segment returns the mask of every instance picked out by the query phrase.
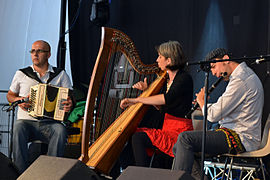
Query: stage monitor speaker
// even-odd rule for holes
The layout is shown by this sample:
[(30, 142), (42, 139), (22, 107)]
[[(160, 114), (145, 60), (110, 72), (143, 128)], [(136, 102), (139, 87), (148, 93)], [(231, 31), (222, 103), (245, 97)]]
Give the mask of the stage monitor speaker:
[(16, 166), (12, 163), (10, 159), (0, 152), (0, 178), (1, 180), (5, 179), (10, 180), (14, 180), (18, 178), (19, 177), (19, 173)]
[(144, 167), (128, 166), (117, 179), (118, 180), (162, 180), (195, 180), (191, 175), (186, 173), (183, 171), (172, 170), (155, 168), (146, 168)]
[(100, 180), (100, 177), (91, 169), (86, 165), (80, 161), (75, 159), (64, 158), (41, 155), (21, 176), (19, 176), (18, 180), (61, 180), (72, 180), (76, 179), (83, 180)]

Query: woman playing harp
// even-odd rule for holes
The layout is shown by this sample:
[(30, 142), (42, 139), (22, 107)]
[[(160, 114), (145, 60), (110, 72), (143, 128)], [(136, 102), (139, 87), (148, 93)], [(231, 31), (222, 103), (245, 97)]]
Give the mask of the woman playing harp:
[[(159, 94), (147, 97), (126, 98), (121, 101), (120, 107), (123, 109), (136, 103), (141, 103), (149, 105), (160, 106), (160, 110), (165, 113), (164, 121), (162, 129), (138, 128), (136, 133), (132, 137), (132, 145), (136, 166), (149, 166), (150, 161), (150, 157), (145, 149), (157, 149), (166, 155), (165, 156), (173, 157), (172, 148), (176, 141), (180, 132), (193, 130), (192, 121), (184, 118), (185, 114), (190, 110), (192, 104), (193, 94), (193, 84), (191, 76), (186, 72), (184, 71), (185, 61), (183, 50), (179, 42), (175, 41), (170, 41), (160, 45), (157, 49), (158, 55), (157, 62), (161, 70), (167, 71), (168, 76), (166, 89)], [(132, 87), (142, 90), (147, 89), (147, 79), (144, 79), (144, 82), (140, 81)]]

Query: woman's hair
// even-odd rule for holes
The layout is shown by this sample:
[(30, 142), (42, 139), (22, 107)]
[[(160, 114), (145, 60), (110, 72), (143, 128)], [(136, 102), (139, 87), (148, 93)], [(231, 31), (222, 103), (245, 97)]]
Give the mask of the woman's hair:
[(163, 56), (167, 59), (167, 58), (171, 58), (171, 64), (166, 67), (167, 68), (171, 70), (183, 69), (185, 67), (186, 63), (186, 59), (184, 54), (183, 49), (181, 45), (178, 41), (169, 41), (164, 43), (163, 43), (157, 47), (156, 48), (157, 52)]

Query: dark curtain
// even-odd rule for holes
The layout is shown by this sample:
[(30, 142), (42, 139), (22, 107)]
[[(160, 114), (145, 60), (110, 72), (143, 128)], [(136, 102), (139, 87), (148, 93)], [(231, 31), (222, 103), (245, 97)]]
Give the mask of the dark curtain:
[[(187, 57), (190, 62), (202, 60), (207, 53), (213, 49), (221, 46), (229, 49), (235, 57), (251, 56), (255, 56), (268, 54), (269, 30), (268, 24), (269, 18), (269, 7), (268, 0), (255, 1), (251, 0), (206, 0), (202, 1), (190, 0), (171, 0), (165, 1), (151, 0), (147, 1), (143, 0), (111, 0), (110, 5), (110, 19), (106, 26), (118, 29), (127, 34), (134, 42), (143, 62), (147, 64), (153, 63), (156, 60), (157, 54), (154, 47), (161, 43), (170, 40), (178, 40), (183, 46)], [(75, 88), (86, 92), (99, 48), (100, 42), (100, 27), (93, 24), (90, 20), (91, 6), (94, 0), (82, 0), (79, 17), (73, 29), (70, 33), (70, 44), (71, 66), (73, 80)], [(194, 80), (194, 94), (200, 90), (204, 83), (204, 72), (196, 72), (200, 69), (197, 65), (188, 69), (192, 75)], [(266, 73), (268, 64), (261, 65), (250, 65), (264, 82), (267, 78)], [(79, 5), (79, 0), (69, 0), (69, 21), (71, 22), (74, 17)], [(212, 93), (210, 101), (215, 101), (225, 89), (226, 83), (223, 83)], [(214, 77), (210, 76), (210, 85), (217, 79)], [(270, 101), (266, 100), (266, 104)]]
[[(156, 60), (157, 54), (155, 50), (155, 46), (169, 40), (177, 40), (182, 44), (189, 62), (195, 62), (203, 59), (208, 52), (213, 49), (219, 47), (224, 47), (230, 50), (235, 57), (256, 56), (269, 54), (269, 31), (269, 0), (262, 0), (258, 1), (250, 0), (205, 0), (201, 1), (191, 0), (118, 0), (111, 0), (110, 5), (110, 19), (106, 26), (118, 29), (127, 34), (134, 42), (142, 60), (146, 64), (152, 63)], [(82, 0), (79, 17), (73, 29), (70, 33), (70, 44), (71, 66), (73, 80), (75, 89), (79, 89), (86, 94), (93, 67), (98, 53), (100, 42), (100, 28), (93, 24), (90, 20), (91, 6), (94, 0)], [(269, 113), (269, 82), (269, 63), (257, 65), (252, 65), (249, 63), (251, 68), (257, 73), (263, 84), (265, 91), (265, 102), (263, 118), (263, 125)], [(192, 74), (194, 82), (194, 94), (198, 92), (204, 83), (204, 72), (197, 72), (200, 68), (197, 66), (188, 67), (188, 71)], [(71, 22), (78, 8), (78, 4), (79, 0), (69, 0), (69, 22)], [(223, 82), (211, 95), (210, 101), (215, 102), (224, 90), (227, 84)], [(212, 84), (217, 78), (210, 76), (210, 84)]]
[(69, 20), (70, 25), (76, 15), (77, 11), (79, 11), (79, 15), (77, 20), (74, 25), (69, 35), (70, 41), (70, 47), (71, 69), (74, 88), (80, 90), (84, 92), (84, 94), (87, 93), (88, 86), (90, 79), (92, 71), (99, 48), (100, 40), (100, 28), (92, 24), (89, 19), (90, 15), (90, 11), (93, 1), (91, 0), (81, 0), (80, 10), (78, 9), (80, 0), (71, 0), (68, 2)]

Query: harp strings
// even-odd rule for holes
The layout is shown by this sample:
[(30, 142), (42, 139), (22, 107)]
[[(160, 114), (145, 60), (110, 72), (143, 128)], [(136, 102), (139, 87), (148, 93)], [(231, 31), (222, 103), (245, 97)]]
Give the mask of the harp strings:
[[(137, 97), (142, 92), (139, 90), (131, 88), (133, 84), (139, 81), (143, 81), (146, 76), (142, 74), (137, 73), (132, 67), (124, 54), (117, 50), (110, 58), (106, 68), (103, 80), (102, 85), (100, 85), (99, 96), (97, 102), (97, 109), (95, 131), (95, 138), (98, 138), (114, 121), (123, 111), (119, 106), (122, 99), (126, 97)], [(154, 75), (148, 75), (149, 82), (154, 79)]]
[[(131, 121), (134, 119), (129, 116), (131, 116), (136, 115), (132, 112), (138, 111), (141, 107), (142, 105), (140, 102), (139, 104), (135, 104), (127, 108), (124, 113), (120, 114), (120, 115), (117, 120), (113, 122), (112, 127), (108, 128), (106, 132), (106, 133), (103, 134), (102, 141), (97, 145), (95, 150), (90, 154), (89, 155), (89, 159), (95, 160), (91, 158), (96, 157), (96, 153), (100, 152), (101, 149), (105, 149), (110, 146), (113, 142), (113, 136), (114, 134), (114, 137), (116, 132), (120, 134), (123, 128), (124, 130), (129, 123), (127, 120)], [(158, 82), (159, 81), (155, 81), (150, 85), (152, 86), (156, 86), (156, 85)], [(142, 93), (141, 97), (148, 96), (148, 94), (146, 93)]]

